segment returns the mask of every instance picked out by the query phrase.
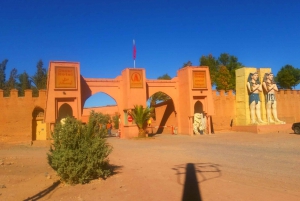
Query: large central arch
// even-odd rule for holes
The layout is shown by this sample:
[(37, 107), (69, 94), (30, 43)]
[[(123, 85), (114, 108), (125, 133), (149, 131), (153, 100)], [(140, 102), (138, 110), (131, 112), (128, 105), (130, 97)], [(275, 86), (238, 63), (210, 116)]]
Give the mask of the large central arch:
[(84, 105), (85, 101), (90, 97), (95, 94), (99, 92), (102, 92), (108, 95), (114, 99), (116, 101), (117, 105), (119, 105), (121, 101), (120, 92), (120, 80), (112, 79), (103, 79), (87, 78), (83, 78), (82, 76), (82, 82), (81, 80), (82, 86), (82, 91), (81, 95), (82, 99), (82, 105)]

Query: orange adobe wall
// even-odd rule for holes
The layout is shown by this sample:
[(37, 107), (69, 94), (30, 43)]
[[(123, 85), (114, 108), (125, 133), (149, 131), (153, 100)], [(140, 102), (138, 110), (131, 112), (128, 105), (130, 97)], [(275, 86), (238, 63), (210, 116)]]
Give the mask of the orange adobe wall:
[(288, 123), (300, 122), (300, 90), (281, 90), (276, 93), (277, 105), (277, 109), (278, 117), (279, 119)]
[(35, 108), (41, 111), (45, 109), (46, 97), (46, 90), (39, 90), (39, 97), (32, 97), (32, 90), (25, 90), (25, 97), (18, 97), (18, 90), (14, 89), (10, 91), (10, 97), (3, 97), (3, 90), (0, 90), (0, 106), (1, 110), (0, 121), (0, 141), (8, 141), (17, 142), (26, 141), (28, 142), (34, 140), (34, 134), (32, 133), (35, 128), (33, 128), (35, 124), (35, 119), (34, 115)]
[[(18, 97), (17, 90), (11, 90), (11, 97), (3, 97), (3, 90), (0, 90), (0, 106), (2, 115), (0, 115), (0, 142), (5, 141), (17, 142), (32, 141), (33, 137), (32, 131), (33, 129), (33, 113), (37, 107), (38, 108), (45, 109), (46, 99), (46, 90), (39, 90), (39, 97), (32, 97), (32, 90), (26, 90), (24, 97)], [(227, 92), (223, 91), (216, 92), (218, 91), (213, 90), (213, 101), (216, 113), (212, 117), (213, 127), (215, 131), (231, 129), (230, 124), (235, 112), (235, 96), (232, 91)], [(278, 103), (277, 110), (279, 119), (288, 122), (286, 123), (300, 122), (300, 90), (281, 90), (276, 94)], [(162, 131), (162, 133), (166, 133), (171, 134), (171, 125), (177, 125), (175, 114), (172, 107), (166, 105), (173, 103), (170, 101), (164, 104), (158, 104), (156, 107), (156, 113), (158, 117), (156, 121), (152, 120), (152, 126), (155, 127), (163, 124), (161, 120), (167, 109), (167, 114), (171, 114), (168, 118)], [(114, 112), (113, 113), (118, 111), (116, 106), (107, 106), (109, 107), (91, 108), (104, 113)], [(84, 113), (83, 117), (89, 113), (89, 109), (83, 109)]]
[(226, 94), (224, 90), (216, 91), (215, 89), (213, 92), (213, 101), (215, 110), (215, 114), (212, 117), (213, 128), (215, 131), (222, 130), (226, 129), (226, 130), (230, 129), (231, 120), (234, 119), (235, 113), (235, 98), (236, 98), (232, 90), (228, 91)]

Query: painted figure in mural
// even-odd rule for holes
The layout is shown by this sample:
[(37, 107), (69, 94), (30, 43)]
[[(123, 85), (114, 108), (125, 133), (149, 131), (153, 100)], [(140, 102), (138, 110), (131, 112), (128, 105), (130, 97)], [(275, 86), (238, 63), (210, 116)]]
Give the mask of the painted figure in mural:
[[(269, 72), (271, 73), (265, 73), (263, 81), (263, 87), (265, 95), (266, 105), (266, 110), (268, 123), (278, 123), (283, 124), (286, 123), (278, 119), (277, 114), (277, 103), (276, 99), (275, 94), (278, 90), (277, 86), (273, 79), (274, 77), (273, 73)], [(273, 118), (272, 120), (272, 116), (273, 114)]]
[(203, 115), (202, 113), (195, 113), (194, 115), (193, 130), (195, 135), (199, 135), (205, 133), (206, 129), (206, 119)]
[(256, 72), (254, 73), (250, 73), (248, 77), (247, 87), (249, 92), (249, 102), (250, 112), (251, 124), (262, 124), (266, 123), (261, 119), (261, 109), (260, 107), (261, 103), (260, 99), (259, 94), (262, 90), (262, 87), (259, 80), (258, 73)]

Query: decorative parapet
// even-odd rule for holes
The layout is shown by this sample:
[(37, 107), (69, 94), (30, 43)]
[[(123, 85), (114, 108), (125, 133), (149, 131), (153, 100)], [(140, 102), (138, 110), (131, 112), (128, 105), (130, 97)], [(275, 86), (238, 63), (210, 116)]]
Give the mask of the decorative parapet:
[(30, 89), (26, 89), (25, 92), (25, 97), (32, 97), (32, 90)]
[[(0, 98), (22, 98), (26, 97), (27, 98), (31, 98), (32, 96), (32, 90), (30, 89), (26, 89), (25, 92), (25, 96), (20, 96), (18, 95), (18, 91), (19, 90), (15, 89), (10, 90), (10, 95), (8, 97), (4, 97), (4, 90), (0, 89)], [(33, 97), (36, 98), (42, 98), (46, 97), (47, 90), (45, 89), (41, 89), (43, 90), (39, 90), (39, 94), (38, 97)]]
[(213, 99), (215, 100), (220, 99), (224, 100), (222, 99), (230, 99), (234, 100), (233, 99), (235, 100), (236, 97), (234, 91), (232, 90), (227, 91), (227, 92), (224, 90), (216, 91), (218, 90), (214, 90), (212, 91), (213, 95)]
[(295, 94), (300, 95), (300, 90), (285, 89), (281, 89), (283, 90), (280, 90), (276, 93), (281, 95), (282, 94)]
[[(225, 90), (213, 90), (212, 92), (214, 97), (216, 96), (220, 96), (220, 97), (224, 96), (225, 97), (230, 96), (235, 97), (236, 94), (235, 93), (233, 90), (230, 90), (226, 92)], [(278, 95), (288, 95), (292, 94), (296, 95), (300, 95), (300, 90), (284, 89), (282, 89), (277, 92)]]
[(234, 96), (235, 98), (235, 94), (233, 90), (226, 91), (224, 90), (218, 90), (220, 91), (216, 90), (213, 90), (212, 92), (214, 97), (215, 96)]
[(235, 93), (233, 93), (233, 90), (229, 90), (228, 92), (228, 96), (235, 96)]
[(39, 90), (39, 97), (42, 98), (46, 98), (46, 96), (47, 90), (43, 89), (44, 90)]
[(10, 97), (13, 98), (18, 98), (18, 90), (16, 89), (11, 89), (10, 92)]

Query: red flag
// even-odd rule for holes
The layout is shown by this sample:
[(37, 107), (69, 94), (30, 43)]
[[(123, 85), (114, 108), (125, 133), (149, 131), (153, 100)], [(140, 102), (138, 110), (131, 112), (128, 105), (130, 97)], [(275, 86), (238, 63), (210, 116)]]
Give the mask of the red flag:
[(136, 57), (136, 49), (135, 40), (133, 40), (133, 58), (135, 61)]

